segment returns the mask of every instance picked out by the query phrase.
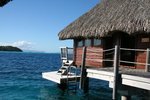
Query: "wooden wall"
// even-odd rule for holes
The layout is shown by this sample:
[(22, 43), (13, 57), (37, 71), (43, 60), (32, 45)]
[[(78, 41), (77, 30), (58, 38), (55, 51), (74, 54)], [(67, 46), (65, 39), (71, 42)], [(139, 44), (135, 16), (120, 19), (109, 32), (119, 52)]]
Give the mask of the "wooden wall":
[[(90, 39), (91, 41), (90, 45), (86, 46), (86, 53), (85, 66), (90, 67), (99, 68), (97, 67), (102, 67), (103, 65), (102, 58), (103, 60), (103, 51), (102, 53), (103, 49), (103, 40), (100, 39), (101, 42), (98, 42), (101, 44), (94, 44), (94, 39)], [(74, 64), (78, 66), (78, 67), (81, 66), (82, 62), (82, 52), (83, 48), (86, 44), (86, 40), (85, 42), (86, 39), (76, 40), (75, 38), (74, 43)], [(78, 41), (82, 41), (80, 40), (84, 41), (82, 42), (83, 44), (82, 46), (78, 46)]]
[(76, 48), (75, 46), (74, 51), (74, 61), (75, 65), (80, 66), (82, 62), (82, 51), (83, 47), (80, 47)]
[[(104, 42), (107, 39), (104, 39), (102, 45), (100, 46), (88, 46), (86, 50), (86, 60), (85, 65), (91, 67), (97, 68), (102, 67), (106, 67), (110, 65), (113, 65), (111, 64), (106, 62), (105, 64), (102, 60), (103, 59), (105, 59), (105, 55), (102, 51), (104, 50), (102, 49), (108, 49), (104, 47), (106, 47), (106, 43), (105, 45)], [(136, 36), (135, 37), (135, 41), (134, 39), (135, 43), (135, 47), (131, 48), (133, 49), (135, 48), (136, 49), (145, 49), (150, 48), (150, 35), (138, 35)], [(82, 52), (83, 46), (81, 47), (77, 47), (75, 43), (74, 45), (74, 61), (75, 65), (80, 66), (82, 62)], [(132, 59), (134, 60), (130, 62), (146, 63), (146, 52), (141, 52), (141, 51), (139, 52), (135, 52), (135, 54)], [(141, 69), (145, 69), (145, 65), (133, 65), (132, 68)], [(126, 44), (127, 46), (130, 42)], [(125, 66), (124, 65), (121, 65), (121, 66)], [(127, 66), (129, 65), (125, 65), (126, 66)], [(128, 42), (127, 40), (126, 42)], [(124, 48), (126, 48), (125, 46)], [(131, 67), (130, 65), (129, 67)]]
[[(145, 49), (150, 48), (150, 35), (138, 35), (137, 38), (136, 48), (139, 49), (144, 49), (147, 50)], [(138, 51), (140, 52), (136, 52), (136, 62), (142, 63), (146, 63), (146, 52), (142, 52)], [(136, 65), (136, 68), (139, 69), (145, 69), (145, 65)]]
[[(95, 68), (99, 67), (103, 67), (103, 62), (102, 61), (103, 57), (103, 53), (102, 52), (103, 48), (101, 47), (87, 47), (86, 49), (86, 53), (85, 66), (90, 67), (94, 67)], [(75, 54), (74, 58), (75, 56), (74, 61), (75, 61), (75, 65), (80, 66), (82, 62), (82, 51), (83, 47), (77, 47), (79, 48), (75, 48)]]

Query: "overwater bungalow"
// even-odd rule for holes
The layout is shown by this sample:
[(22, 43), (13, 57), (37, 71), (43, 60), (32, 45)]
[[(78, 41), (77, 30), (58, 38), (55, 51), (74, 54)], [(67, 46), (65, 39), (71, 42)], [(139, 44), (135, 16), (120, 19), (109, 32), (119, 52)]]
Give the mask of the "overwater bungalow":
[[(58, 35), (60, 40), (73, 39), (73, 55), (72, 66), (77, 66), (79, 69), (81, 66), (81, 77), (80, 82), (84, 84), (86, 83), (84, 78), (88, 77), (93, 78), (109, 81), (109, 86), (114, 89), (113, 95), (113, 99), (116, 100), (116, 88), (118, 84), (122, 84), (121, 88), (122, 87), (128, 86), (128, 88), (122, 88), (121, 91), (125, 91), (123, 95), (127, 95), (122, 97), (122, 100), (126, 100), (130, 98), (133, 93), (129, 93), (129, 91), (139, 90), (143, 89), (150, 92), (150, 59), (149, 55), (150, 41), (150, 0), (100, 0), (102, 1), (89, 11), (70, 24), (65, 28), (61, 31), (60, 31)], [(67, 47), (64, 52), (62, 49), (62, 54), (68, 50)], [(61, 56), (64, 57), (64, 55)]]
[(0, 7), (2, 7), (8, 3), (9, 2), (13, 0), (0, 0)]
[[(88, 59), (86, 60), (86, 64), (87, 66), (96, 67), (108, 67), (112, 66), (107, 62), (105, 62), (101, 59), (105, 59), (110, 58), (113, 56), (107, 57), (108, 53), (102, 52), (100, 52), (104, 50), (113, 48), (116, 44), (122, 48), (135, 49), (145, 49), (150, 48), (150, 21), (149, 4), (150, 4), (149, 0), (143, 0), (145, 1), (139, 0), (103, 0), (102, 2), (98, 4), (92, 9), (88, 12), (83, 15), (65, 28), (58, 35), (60, 40), (71, 39), (75, 40), (74, 41), (74, 61), (77, 66), (80, 66), (81, 64), (82, 47), (86, 46), (88, 50), (90, 51), (86, 53)], [(137, 53), (126, 50), (124, 52), (122, 51), (120, 55), (120, 60), (136, 62), (137, 61), (141, 63), (145, 63), (146, 62), (146, 58), (145, 52), (141, 52)], [(145, 67), (140, 65), (121, 63), (121, 65), (138, 69), (145, 69)], [(94, 54), (92, 52), (92, 51), (96, 51), (100, 53)]]

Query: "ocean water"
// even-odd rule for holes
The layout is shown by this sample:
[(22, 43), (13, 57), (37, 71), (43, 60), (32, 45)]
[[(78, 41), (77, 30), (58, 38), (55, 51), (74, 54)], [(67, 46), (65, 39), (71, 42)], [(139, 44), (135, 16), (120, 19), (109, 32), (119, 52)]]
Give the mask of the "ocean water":
[(108, 88), (108, 82), (92, 79), (90, 79), (89, 86), (89, 92), (84, 94), (81, 90), (77, 90), (77, 92), (68, 91), (60, 88), (58, 86), (56, 83), (46, 80), (42, 78), (42, 72), (44, 72), (58, 70), (61, 64), (60, 60), (60, 56), (59, 54), (41, 53), (20, 53), (0, 52), (0, 100), (111, 100), (111, 98), (112, 90)]

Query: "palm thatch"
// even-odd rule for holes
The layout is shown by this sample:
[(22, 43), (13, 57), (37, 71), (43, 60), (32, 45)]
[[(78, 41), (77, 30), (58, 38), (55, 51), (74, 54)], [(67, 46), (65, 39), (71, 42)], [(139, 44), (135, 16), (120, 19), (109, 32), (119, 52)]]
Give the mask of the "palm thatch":
[(116, 30), (125, 32), (132, 35), (136, 33), (141, 32), (149, 33), (150, 31), (150, 0), (102, 0), (101, 3), (98, 4), (92, 9), (91, 10), (80, 17), (65, 28), (58, 34), (60, 40), (61, 39), (72, 39), (82, 37), (82, 38), (86, 38), (97, 37), (98, 38), (107, 36), (111, 34), (111, 32)]
[(9, 2), (13, 0), (0, 0), (0, 7), (1, 7), (8, 3)]

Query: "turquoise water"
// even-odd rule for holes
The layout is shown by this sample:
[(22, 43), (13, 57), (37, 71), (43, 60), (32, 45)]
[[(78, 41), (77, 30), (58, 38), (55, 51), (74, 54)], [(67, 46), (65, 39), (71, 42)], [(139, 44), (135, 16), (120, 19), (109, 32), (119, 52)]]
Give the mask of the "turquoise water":
[(56, 83), (46, 80), (42, 78), (42, 72), (44, 72), (58, 70), (61, 64), (60, 61), (60, 56), (59, 54), (39, 53), (12, 53), (6, 52), (8, 53), (1, 52), (0, 55), (0, 100), (111, 100), (111, 95), (112, 91), (108, 88), (108, 84), (107, 82), (98, 80), (90, 79), (89, 87), (89, 92), (85, 94), (80, 90), (78, 90), (75, 94), (74, 92), (60, 89)]

